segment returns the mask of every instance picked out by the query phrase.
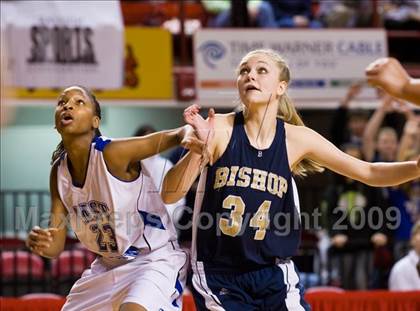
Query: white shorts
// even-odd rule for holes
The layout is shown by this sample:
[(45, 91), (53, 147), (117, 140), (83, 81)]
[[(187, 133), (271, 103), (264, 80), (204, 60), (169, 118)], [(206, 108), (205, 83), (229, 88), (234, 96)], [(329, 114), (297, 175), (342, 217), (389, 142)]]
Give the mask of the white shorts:
[(149, 311), (168, 310), (182, 310), (182, 292), (185, 286), (187, 255), (178, 249), (174, 250), (171, 242), (167, 245), (148, 254), (141, 255), (126, 264), (111, 268), (105, 264), (102, 258), (97, 258), (92, 264), (90, 269), (85, 270), (82, 276), (73, 286), (62, 309), (66, 311), (95, 310), (119, 310), (120, 305), (127, 302), (139, 304)]

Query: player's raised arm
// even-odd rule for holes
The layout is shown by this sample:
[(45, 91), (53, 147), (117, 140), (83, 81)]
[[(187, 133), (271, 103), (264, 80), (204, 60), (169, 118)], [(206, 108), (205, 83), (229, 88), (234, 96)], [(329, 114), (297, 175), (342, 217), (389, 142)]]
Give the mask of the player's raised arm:
[(213, 108), (209, 110), (209, 118), (205, 121), (198, 113), (199, 109), (197, 105), (193, 105), (184, 110), (184, 120), (194, 128), (194, 133), (189, 132), (185, 138), (186, 147), (191, 147), (188, 145), (202, 146), (202, 148), (193, 148), (173, 167), (169, 170), (164, 179), (161, 193), (163, 201), (167, 204), (174, 203), (184, 196), (189, 190), (199, 174), (201, 167), (209, 162), (212, 163), (212, 159), (214, 151), (213, 137), (214, 135), (214, 120), (215, 116)]
[(36, 226), (30, 231), (25, 245), (33, 252), (44, 257), (51, 258), (57, 257), (64, 249), (67, 230), (66, 224), (67, 211), (62, 202), (59, 196), (57, 188), (57, 162), (52, 168), (50, 176), (51, 209), (50, 220), (49, 227), (44, 229)]
[(307, 127), (287, 125), (287, 131), (289, 152), (291, 156), (292, 165), (295, 165), (300, 159), (309, 158), (317, 162), (335, 172), (348, 177), (372, 186), (391, 186), (400, 184), (420, 177), (420, 161), (411, 161), (391, 163), (385, 163), (381, 162), (373, 163), (366, 162), (355, 158), (343, 152), (319, 134)]

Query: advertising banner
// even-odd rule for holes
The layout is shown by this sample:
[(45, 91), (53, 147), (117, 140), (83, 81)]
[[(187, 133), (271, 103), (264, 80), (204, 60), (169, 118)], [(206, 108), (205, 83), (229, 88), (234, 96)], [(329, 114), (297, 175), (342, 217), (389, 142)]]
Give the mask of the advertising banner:
[[(386, 32), (380, 29), (364, 30), (331, 30), (327, 29), (317, 30), (282, 29), (270, 30), (229, 29), (219, 30), (210, 29), (197, 31), (194, 38), (194, 50), (196, 74), (196, 82), (199, 99), (234, 99), (238, 97), (236, 89), (236, 76), (235, 71), (242, 57), (248, 52), (255, 49), (271, 49), (276, 51), (285, 58), (291, 71), (291, 83), (289, 87), (289, 94), (296, 99), (336, 99), (342, 97), (350, 84), (364, 79), (364, 69), (373, 60), (387, 55)], [(374, 98), (375, 94), (372, 90), (366, 94), (367, 98)]]
[(51, 88), (60, 88), (74, 84), (79, 84), (92, 88), (118, 88), (122, 86), (123, 78), (124, 29), (119, 1), (11, 1), (2, 3), (2, 25), (6, 39), (9, 71), (12, 75), (12, 85), (30, 88), (46, 87)]
[[(124, 65), (123, 78), (123, 87), (115, 90), (110, 90), (103, 88), (94, 88), (95, 93), (99, 99), (173, 99), (172, 52), (172, 38), (170, 33), (166, 30), (159, 28), (126, 27), (125, 32), (125, 54), (122, 60)], [(20, 89), (16, 92), (18, 97), (23, 98), (57, 98), (60, 89), (47, 89)]]

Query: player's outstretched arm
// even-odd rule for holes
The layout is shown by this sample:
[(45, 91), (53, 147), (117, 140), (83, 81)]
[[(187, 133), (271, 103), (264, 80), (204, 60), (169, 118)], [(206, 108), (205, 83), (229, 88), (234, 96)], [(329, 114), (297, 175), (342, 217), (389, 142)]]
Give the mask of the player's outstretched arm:
[(33, 252), (41, 256), (49, 258), (56, 258), (64, 249), (67, 230), (67, 211), (62, 202), (59, 196), (57, 186), (57, 162), (52, 168), (50, 176), (51, 207), (50, 222), (49, 227), (44, 229), (36, 226), (31, 230), (26, 241), (26, 246)]
[[(213, 145), (214, 133), (214, 122), (215, 116), (213, 108), (209, 110), (209, 116), (206, 121), (198, 113), (200, 108), (196, 105), (192, 105), (184, 111), (184, 121), (193, 127), (194, 133), (188, 132), (185, 138), (186, 146), (184, 147), (190, 148), (189, 143), (201, 147), (199, 148), (192, 148), (176, 165), (169, 170), (164, 179), (161, 194), (164, 203), (168, 204), (173, 203), (185, 196), (201, 171), (201, 167), (209, 162), (212, 163), (214, 144)], [(194, 143), (198, 140), (201, 144)]]
[(376, 186), (381, 187), (397, 185), (420, 177), (420, 161), (412, 161), (388, 163), (370, 163), (355, 158), (343, 152), (319, 134), (312, 130), (306, 127), (300, 126), (287, 125), (287, 145), (292, 167), (303, 158), (309, 158), (315, 161), (329, 169), (344, 176), (360, 181), (371, 186)]
[(398, 60), (394, 58), (380, 58), (368, 65), (365, 71), (367, 80), (371, 85), (379, 87), (383, 89), (390, 94), (395, 97), (420, 105), (420, 79), (415, 79), (409, 76)]
[(180, 144), (184, 137), (186, 129), (186, 126), (174, 129), (161, 131), (144, 136), (120, 139), (116, 139), (109, 143), (104, 150), (104, 155), (107, 165), (118, 170), (118, 168), (125, 168), (129, 165), (136, 163), (141, 160), (162, 152)]

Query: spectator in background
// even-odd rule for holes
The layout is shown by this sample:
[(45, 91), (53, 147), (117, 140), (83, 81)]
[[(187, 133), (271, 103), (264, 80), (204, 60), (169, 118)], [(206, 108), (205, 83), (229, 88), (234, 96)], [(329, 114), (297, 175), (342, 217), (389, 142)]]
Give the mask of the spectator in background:
[(349, 107), (352, 101), (360, 92), (362, 86), (360, 83), (356, 83), (350, 86), (345, 97), (340, 101), (340, 105), (334, 114), (330, 134), (332, 143), (333, 143), (338, 147), (344, 144), (349, 143), (355, 144), (361, 147), (363, 134), (368, 120), (368, 115), (363, 110), (357, 110), (349, 111)]
[[(394, 255), (396, 259), (401, 258), (406, 253), (409, 248), (410, 231), (414, 223), (420, 220), (420, 180), (415, 180), (396, 187), (392, 187), (388, 189), (390, 201), (399, 209), (401, 219), (400, 220), (400, 226), (397, 227), (394, 234), (395, 238)], [(417, 159), (420, 152), (420, 117), (417, 116), (411, 111), (406, 112), (407, 117), (407, 121), (405, 125), (403, 133), (401, 137), (397, 157), (397, 161), (404, 161), (408, 159)]]
[[(418, 130), (417, 126), (413, 129), (412, 123), (417, 119), (414, 114), (405, 103), (396, 103), (389, 95), (385, 95), (382, 105), (376, 110), (369, 121), (364, 134), (363, 141), (363, 147), (365, 158), (369, 161), (383, 161), (390, 162), (404, 159), (408, 157), (416, 160), (419, 150), (407, 150), (415, 147), (414, 143), (418, 138), (410, 138), (412, 130), (418, 135)], [(394, 237), (394, 258), (399, 259), (405, 254), (409, 246), (410, 232), (414, 221), (418, 218), (420, 213), (418, 187), (419, 187), (418, 180), (395, 187), (383, 188), (391, 205), (397, 208), (399, 224), (395, 229), (393, 233)], [(397, 111), (405, 116), (407, 121), (401, 141), (405, 144), (399, 145), (397, 133), (393, 128), (387, 127), (380, 128), (385, 116), (393, 111)], [(408, 142), (413, 139), (413, 143)], [(378, 139), (375, 140), (376, 134)]]
[(373, 9), (372, 8), (372, 1), (368, 0), (360, 0), (356, 1), (352, 0), (330, 0), (328, 1), (320, 1), (320, 5), (318, 14), (319, 18), (323, 25), (329, 28), (344, 28), (367, 27), (371, 27), (372, 22), (371, 21)]
[(404, 161), (404, 159), (410, 158), (415, 155), (420, 153), (420, 116), (418, 116), (411, 110), (407, 109), (406, 114), (407, 121), (406, 121), (400, 141), (399, 146), (397, 157), (397, 161)]
[[(155, 154), (154, 156), (141, 160), (145, 166), (149, 171), (152, 179), (155, 184), (157, 190), (160, 192), (162, 188), (162, 183), (164, 178), (166, 174), (173, 166), (171, 162), (167, 159), (163, 157), (159, 154)], [(168, 212), (176, 228), (183, 209), (185, 205), (185, 198), (182, 198), (177, 202), (173, 204), (165, 204)], [(153, 126), (145, 124), (147, 125), (140, 126), (136, 131), (133, 136), (138, 137), (154, 133), (157, 131)]]
[[(374, 270), (373, 263), (373, 249), (387, 246), (388, 238), (385, 223), (379, 218), (379, 214), (386, 215), (385, 210), (388, 205), (380, 188), (370, 187), (359, 182), (339, 175), (334, 175), (335, 181), (328, 188), (325, 194), (325, 198), (321, 205), (323, 212), (327, 215), (330, 222), (328, 226), (331, 239), (331, 245), (330, 254), (331, 266), (337, 269), (330, 272), (334, 283), (338, 282), (340, 286), (346, 289), (386, 288), (387, 272), (385, 267), (384, 271)], [(362, 156), (360, 146), (356, 144), (346, 144), (340, 148), (346, 153), (361, 160)], [(374, 212), (370, 209), (379, 209)]]
[(396, 111), (398, 106), (393, 98), (387, 94), (380, 94), (382, 102), (380, 106), (374, 112), (366, 126), (363, 136), (362, 149), (364, 158), (368, 161), (373, 162), (383, 161), (388, 162), (396, 161), (398, 146), (398, 136), (396, 130), (391, 127), (381, 127), (386, 115)]
[[(211, 27), (245, 27), (253, 25), (262, 28), (275, 28), (276, 25), (271, 6), (267, 3), (260, 0), (232, 0), (234, 1), (226, 0), (202, 0), (203, 5), (208, 12), (214, 15), (214, 18), (210, 20), (209, 25)], [(237, 19), (241, 16), (241, 20)]]
[(389, 280), (389, 289), (396, 291), (403, 291), (420, 290), (420, 220), (413, 226), (412, 230), (410, 243), (411, 241), (412, 250), (403, 258), (396, 263), (392, 268)]
[(322, 24), (317, 20), (314, 19), (312, 12), (312, 5), (311, 0), (285, 0), (281, 1), (275, 0), (263, 0), (270, 4), (274, 13), (274, 15), (277, 27), (284, 28), (321, 28)]
[(409, 30), (416, 30), (420, 29), (420, 1), (416, 0), (391, 0), (387, 1), (381, 1), (382, 13), (385, 29)]

